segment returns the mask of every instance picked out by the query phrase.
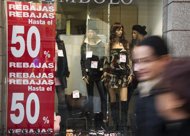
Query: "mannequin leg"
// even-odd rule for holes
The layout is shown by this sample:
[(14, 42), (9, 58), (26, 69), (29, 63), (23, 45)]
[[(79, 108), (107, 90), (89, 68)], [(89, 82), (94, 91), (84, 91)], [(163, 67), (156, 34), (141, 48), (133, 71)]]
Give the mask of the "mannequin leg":
[(94, 89), (93, 91), (94, 85), (94, 80), (93, 82), (90, 78), (89, 80), (89, 84), (85, 84), (87, 85), (87, 87), (88, 101), (85, 109), (86, 113), (86, 116), (88, 120), (88, 126), (90, 129), (94, 129), (94, 113), (93, 108), (94, 110), (93, 106), (94, 108), (93, 104), (93, 100), (94, 92), (93, 94)]
[(113, 122), (113, 128), (114, 130), (118, 130), (119, 122), (119, 102), (112, 102), (111, 104), (110, 102), (111, 110), (111, 114)]
[(110, 97), (110, 101), (111, 115), (113, 122), (113, 124), (114, 130), (118, 130), (119, 120), (119, 103), (116, 98), (116, 96), (115, 89), (110, 89), (109, 91)]
[(58, 114), (61, 115), (61, 128), (62, 126), (61, 130), (65, 130), (66, 124), (66, 120), (68, 116), (68, 112), (67, 105), (65, 101), (65, 94), (64, 90), (65, 92), (64, 88), (63, 88), (60, 86), (56, 86), (56, 91), (58, 99)]
[(128, 104), (128, 100), (127, 102), (128, 94), (127, 96), (128, 92), (128, 89), (126, 88), (122, 88), (120, 91), (120, 95), (121, 107), (120, 112), (121, 112), (120, 116), (121, 114), (120, 123), (120, 130), (126, 132), (127, 128), (127, 118)]
[(93, 98), (94, 92), (93, 94), (94, 82), (93, 81), (89, 79), (89, 84), (86, 84), (87, 88), (88, 101), (86, 107), (86, 112), (90, 112), (88, 113), (93, 114)]
[(101, 111), (103, 115), (103, 119), (106, 120), (107, 114), (106, 116), (107, 112), (107, 98), (106, 91), (104, 85), (102, 81), (97, 81), (96, 83), (100, 98), (101, 102)]

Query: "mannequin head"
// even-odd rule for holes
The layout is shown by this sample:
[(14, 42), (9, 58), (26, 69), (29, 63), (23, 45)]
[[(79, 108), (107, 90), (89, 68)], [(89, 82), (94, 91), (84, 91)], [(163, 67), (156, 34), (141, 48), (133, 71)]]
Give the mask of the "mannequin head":
[(91, 29), (88, 29), (87, 33), (87, 37), (88, 39), (92, 39), (96, 37), (96, 35), (97, 35), (95, 30)]
[(124, 38), (124, 34), (125, 34), (124, 30), (124, 26), (120, 23), (117, 22), (115, 23), (111, 26), (110, 39), (110, 40), (116, 38), (120, 38), (120, 39)]
[(110, 35), (110, 48), (112, 48), (115, 43), (122, 43), (122, 44), (126, 50), (128, 47), (128, 42), (125, 38), (124, 26), (120, 23), (117, 22), (115, 23), (111, 26)]
[(87, 38), (90, 39), (96, 38), (96, 37), (98, 33), (98, 28), (96, 26), (96, 22), (94, 20), (90, 19), (89, 18), (88, 23), (86, 35)]
[(146, 30), (146, 26), (136, 25), (135, 24), (132, 28), (132, 39), (135, 40), (142, 41), (143, 40), (145, 35), (147, 34)]

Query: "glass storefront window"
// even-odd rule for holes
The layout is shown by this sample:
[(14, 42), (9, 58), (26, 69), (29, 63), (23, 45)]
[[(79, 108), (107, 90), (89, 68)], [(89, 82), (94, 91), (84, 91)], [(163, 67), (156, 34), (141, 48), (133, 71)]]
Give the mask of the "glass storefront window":
[[(134, 38), (135, 33), (131, 30), (138, 25), (145, 31), (144, 36), (153, 35), (162, 35), (162, 1), (152, 0), (154, 1), (144, 0), (112, 0), (108, 1), (88, 0), (27, 0), (14, 0), (17, 2), (23, 2), (27, 5), (38, 3), (49, 7), (48, 15), (52, 13), (51, 5), (55, 7), (55, 26), (52, 31), (50, 27), (31, 24), (31, 27), (26, 25), (26, 29), (17, 26), (8, 31), (9, 26), (5, 23), (7, 33), (11, 31), (17, 33), (13, 36), (22, 38), (23, 31), (33, 29), (46, 30), (41, 36), (41, 31), (32, 33), (29, 37), (23, 36), (23, 39), (31, 40), (32, 42), (25, 45), (31, 44), (31, 50), (37, 50), (37, 43), (39, 38), (45, 37), (44, 41), (47, 46), (39, 46), (40, 50), (43, 47), (43, 53), (37, 57), (33, 57), (32, 63), (39, 66), (39, 63), (43, 61), (44, 64), (55, 65), (54, 67), (40, 70), (35, 69), (27, 73), (33, 73), (38, 72), (42, 74), (46, 73), (47, 78), (51, 78), (54, 73), (56, 77), (54, 89), (53, 105), (54, 109), (53, 113), (61, 117), (60, 128), (59, 133), (84, 133), (88, 135), (99, 134), (107, 134), (112, 133), (121, 134), (126, 133), (127, 123), (127, 111), (123, 110), (127, 108), (127, 104), (131, 94), (135, 90), (129, 85), (128, 78), (133, 72), (131, 58), (131, 48), (133, 43), (137, 42)], [(36, 112), (36, 103), (40, 102), (40, 97), (37, 101), (35, 94), (29, 94), (28, 102), (34, 107), (35, 111), (31, 111), (31, 118), (35, 120)], [(15, 97), (15, 101), (18, 101), (15, 106), (19, 106), (19, 101), (23, 101), (25, 94), (15, 94), (10, 98)], [(46, 116), (42, 116), (43, 123), (47, 123), (52, 120), (53, 114), (51, 114), (52, 117)], [(50, 109), (39, 112), (39, 115), (52, 110), (50, 105)], [(18, 112), (15, 116), (18, 120), (14, 120), (13, 123), (19, 123)], [(0, 111), (6, 113), (6, 119), (11, 114), (7, 111)], [(5, 60), (3, 63), (10, 69), (11, 69)], [(7, 7), (7, 2), (3, 1), (3, 6)], [(20, 73), (24, 73), (29, 69), (25, 69)], [(8, 89), (1, 92), (7, 94)], [(45, 90), (52, 85), (43, 87)], [(9, 74), (5, 79), (10, 79)], [(22, 55), (29, 55), (26, 52)], [(7, 35), (7, 39), (12, 36)], [(3, 85), (8, 87), (8, 83)], [(12, 108), (12, 112), (17, 110)], [(21, 107), (20, 112), (24, 112)], [(15, 1), (9, 0), (10, 3)], [(33, 12), (31, 8), (29, 12)], [(54, 19), (50, 18), (50, 22)], [(7, 96), (4, 101), (9, 98)], [(121, 88), (124, 88), (123, 93)], [(53, 100), (51, 96), (50, 101)], [(36, 122), (30, 122), (31, 124)], [(13, 42), (12, 44), (17, 44)]]

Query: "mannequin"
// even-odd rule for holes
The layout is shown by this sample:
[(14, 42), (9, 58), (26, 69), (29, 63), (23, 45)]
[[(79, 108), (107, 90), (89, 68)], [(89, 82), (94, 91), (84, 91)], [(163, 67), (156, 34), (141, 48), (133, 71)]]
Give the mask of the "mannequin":
[[(110, 64), (109, 68), (110, 70), (106, 73), (109, 83), (109, 90), (110, 100), (111, 114), (114, 125), (114, 129), (124, 131), (125, 127), (126, 129), (127, 120), (128, 100), (128, 84), (131, 82), (132, 78), (132, 71), (130, 63), (131, 63), (129, 47), (129, 45), (124, 35), (124, 29), (123, 25), (119, 23), (116, 23), (112, 25), (110, 35)], [(119, 102), (117, 99), (117, 93), (119, 96)], [(120, 103), (121, 105), (121, 109), (119, 108)], [(119, 111), (121, 111), (121, 114), (119, 114)]]
[(146, 30), (146, 26), (137, 25), (133, 25), (132, 30), (132, 37), (131, 48), (133, 48), (133, 46), (141, 41), (145, 38), (147, 34)]
[[(93, 91), (94, 86), (94, 82), (96, 84), (99, 94), (101, 102), (101, 111), (103, 115), (103, 120), (107, 119), (106, 118), (106, 93), (104, 85), (102, 81), (101, 82), (101, 77), (103, 73), (103, 65), (105, 54), (105, 45), (97, 35), (97, 29), (94, 23), (93, 22), (89, 22), (87, 33), (83, 43), (81, 47), (81, 62), (82, 78), (84, 81), (86, 85), (87, 90), (88, 100), (86, 107), (86, 111), (91, 122), (92, 121), (94, 120), (93, 103), (94, 89)], [(93, 123), (88, 123), (91, 124)]]
[(55, 52), (56, 50), (55, 56), (56, 54), (55, 61), (55, 71), (56, 69), (55, 76), (55, 83), (56, 91), (58, 99), (58, 114), (62, 115), (61, 116), (61, 127), (65, 128), (66, 124), (66, 120), (68, 113), (67, 105), (65, 101), (65, 90), (67, 87), (67, 78), (68, 78), (70, 73), (68, 68), (67, 57), (67, 56), (64, 43), (60, 38), (58, 33), (56, 36), (56, 43)]
[[(135, 45), (142, 41), (146, 36), (147, 34), (146, 30), (146, 26), (137, 25), (133, 25), (132, 30), (132, 40), (130, 46), (130, 50), (131, 52), (134, 46)], [(128, 98), (129, 100), (134, 90), (137, 88), (138, 82), (134, 74), (133, 76), (133, 80), (131, 84), (129, 86), (129, 93)]]

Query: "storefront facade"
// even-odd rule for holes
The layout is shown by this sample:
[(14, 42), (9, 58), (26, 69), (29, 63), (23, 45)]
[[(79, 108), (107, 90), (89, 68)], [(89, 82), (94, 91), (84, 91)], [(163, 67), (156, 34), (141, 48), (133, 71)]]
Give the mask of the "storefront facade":
[[(100, 1), (84, 1), (80, 0), (62, 1), (58, 0), (56, 1), (42, 1), (46, 4), (56, 3), (56, 14), (55, 12), (56, 20), (56, 30), (60, 35), (60, 39), (64, 41), (67, 54), (68, 67), (70, 72), (69, 78), (67, 78), (67, 89), (65, 89), (65, 94), (69, 96), (75, 91), (79, 91), (82, 96), (87, 96), (87, 92), (83, 77), (81, 70), (80, 60), (81, 56), (81, 46), (84, 40), (86, 31), (91, 27), (97, 30), (98, 35), (105, 45), (108, 45), (110, 41), (110, 27), (116, 22), (121, 23), (125, 29), (125, 36), (130, 43), (133, 24), (139, 24), (146, 27), (147, 35), (158, 35), (164, 37), (168, 43), (173, 56), (189, 56), (190, 49), (189, 44), (190, 44), (189, 37), (190, 24), (189, 20), (190, 16), (189, 12), (190, 0), (180, 1), (182, 0), (165, 0), (161, 1), (157, 0), (128, 0), (114, 1), (110, 0), (110, 2)], [(7, 5), (6, 0), (2, 0), (0, 3), (0, 42), (0, 100), (0, 133), (6, 134), (5, 133), (7, 126), (7, 108), (8, 82), (7, 71), (8, 67), (7, 62), (8, 58), (7, 47), (8, 41), (3, 39), (7, 39), (7, 33), (8, 29), (7, 24), (7, 11), (6, 7)], [(96, 114), (101, 111), (101, 104), (99, 95), (95, 87), (94, 98), (93, 97), (94, 104), (93, 110)], [(58, 112), (58, 99), (55, 92), (55, 112)], [(17, 2), (32, 2), (27, 0), (17, 0)], [(110, 56), (105, 49), (105, 56)], [(39, 2), (38, 0), (34, 0), (33, 2)], [(95, 63), (94, 67), (96, 67)]]

